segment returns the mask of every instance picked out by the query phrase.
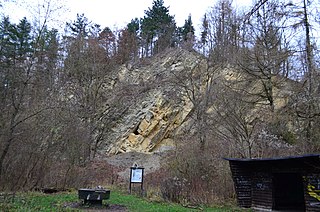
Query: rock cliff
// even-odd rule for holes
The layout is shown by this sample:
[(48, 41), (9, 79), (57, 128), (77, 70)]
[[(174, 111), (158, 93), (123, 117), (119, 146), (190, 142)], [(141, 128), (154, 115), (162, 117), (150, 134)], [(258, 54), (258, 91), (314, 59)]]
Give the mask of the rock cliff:
[(140, 96), (140, 99), (131, 104), (127, 113), (118, 122), (113, 128), (113, 132), (109, 137), (114, 140), (109, 142), (110, 144), (106, 150), (110, 154), (115, 154), (133, 151), (145, 153), (165, 150), (174, 148), (173, 136), (183, 125), (193, 106), (191, 102), (187, 100), (178, 103), (167, 94), (172, 89), (166, 86), (163, 79), (168, 80), (176, 72), (192, 68), (196, 64), (202, 61), (205, 64), (204, 58), (202, 58), (197, 54), (181, 49), (176, 49), (150, 61), (147, 65), (143, 65), (139, 67), (133, 67), (129, 65), (120, 68), (117, 78), (120, 83), (130, 83), (144, 85), (152, 82), (144, 95)]
[[(244, 74), (229, 67), (212, 67), (208, 68), (208, 62), (206, 58), (196, 52), (192, 52), (182, 49), (173, 49), (168, 51), (141, 64), (130, 64), (122, 66), (116, 73), (116, 79), (114, 84), (127, 84), (140, 86), (139, 95), (133, 97), (134, 100), (126, 103), (128, 108), (124, 114), (118, 118), (116, 124), (114, 124), (102, 151), (111, 155), (133, 151), (143, 153), (148, 153), (167, 150), (175, 148), (175, 137), (184, 133), (192, 121), (191, 116), (198, 99), (191, 95), (200, 96), (214, 84), (221, 83), (230, 87), (247, 89), (253, 93), (257, 92), (262, 89), (258, 81), (248, 81)], [(275, 99), (275, 109), (278, 110), (285, 106), (291, 89), (289, 83), (285, 83), (281, 80), (276, 78), (271, 80), (276, 85), (281, 83), (282, 87), (274, 86), (273, 94)], [(268, 110), (259, 106), (252, 112), (253, 116), (259, 113), (259, 110), (267, 111)], [(213, 109), (209, 104), (206, 112), (208, 116), (214, 114)], [(267, 105), (265, 99), (261, 99), (258, 105)], [(181, 89), (176, 89), (174, 85), (179, 85)], [(219, 95), (224, 94), (221, 90)]]

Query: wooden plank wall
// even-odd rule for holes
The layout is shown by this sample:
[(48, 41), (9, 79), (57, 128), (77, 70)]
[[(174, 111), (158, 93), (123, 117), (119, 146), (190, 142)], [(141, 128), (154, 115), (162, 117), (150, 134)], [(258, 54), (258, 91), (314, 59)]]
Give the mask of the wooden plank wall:
[(252, 207), (257, 208), (269, 210), (272, 210), (273, 204), (273, 198), (272, 193), (273, 195), (272, 188), (273, 188), (272, 183), (272, 175), (269, 173), (262, 172), (258, 172), (253, 175), (252, 186)]
[(234, 162), (230, 161), (230, 168), (232, 172), (232, 176), (234, 183), (238, 203), (239, 207), (249, 208), (252, 206), (251, 187), (251, 183), (252, 185), (251, 179), (252, 177), (250, 172), (243, 167), (244, 166), (239, 167), (237, 163), (232, 163)]

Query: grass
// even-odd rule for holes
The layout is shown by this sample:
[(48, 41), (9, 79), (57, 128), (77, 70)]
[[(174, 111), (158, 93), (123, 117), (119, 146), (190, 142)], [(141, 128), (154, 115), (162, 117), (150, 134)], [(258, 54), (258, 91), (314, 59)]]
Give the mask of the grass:
[(73, 211), (71, 210), (65, 210), (63, 209), (63, 205), (67, 202), (74, 202), (78, 200), (77, 197), (76, 193), (63, 193), (48, 195), (42, 193), (36, 192), (29, 192), (27, 193), (22, 193), (16, 194), (16, 197), (12, 200), (10, 201), (0, 202), (0, 211), (9, 211), (7, 212), (22, 211), (30, 212), (37, 211), (45, 212), (58, 211)]
[[(80, 202), (77, 195), (77, 192), (59, 193), (50, 195), (37, 192), (32, 192), (30, 193), (23, 193), (17, 194), (13, 200), (9, 201), (4, 201), (0, 202), (0, 211), (9, 212), (21, 211), (26, 212), (31, 211), (29, 212), (38, 211), (44, 212), (65, 211), (81, 211), (78, 209), (68, 208), (64, 206), (68, 203)], [(111, 194), (110, 200), (103, 203), (105, 203), (122, 205), (127, 207), (129, 211), (136, 212), (166, 212), (170, 211), (174, 212), (178, 212), (199, 211), (199, 209), (194, 209), (186, 208), (180, 205), (171, 203), (165, 203), (151, 202), (147, 200), (133, 195), (129, 195), (116, 191), (112, 191)], [(234, 207), (223, 207), (207, 208), (205, 207), (200, 210), (205, 211), (245, 211)]]

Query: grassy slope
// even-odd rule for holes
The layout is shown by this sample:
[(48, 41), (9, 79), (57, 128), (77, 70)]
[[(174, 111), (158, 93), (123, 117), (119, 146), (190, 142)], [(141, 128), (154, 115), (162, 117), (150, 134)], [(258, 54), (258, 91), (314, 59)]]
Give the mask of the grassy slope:
[[(46, 211), (50, 212), (55, 211), (80, 211), (78, 210), (64, 207), (66, 203), (79, 202), (76, 191), (69, 193), (61, 193), (57, 194), (47, 195), (40, 193), (26, 193), (20, 194), (15, 197), (14, 201), (10, 202), (0, 201), (0, 211)], [(107, 203), (112, 204), (117, 204), (126, 206), (130, 211), (149, 212), (147, 211), (166, 212), (171, 211), (175, 212), (194, 211), (200, 211), (193, 209), (185, 208), (181, 206), (176, 204), (164, 203), (160, 203), (150, 202), (144, 199), (135, 196), (123, 194), (119, 192), (112, 191), (110, 200), (107, 201)], [(203, 208), (203, 211), (241, 211), (243, 210), (228, 207), (222, 208)]]

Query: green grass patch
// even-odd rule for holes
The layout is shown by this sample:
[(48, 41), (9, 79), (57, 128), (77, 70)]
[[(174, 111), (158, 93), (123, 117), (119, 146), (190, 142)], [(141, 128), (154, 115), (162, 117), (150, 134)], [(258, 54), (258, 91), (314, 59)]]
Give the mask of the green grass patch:
[(50, 194), (50, 195), (37, 192), (29, 192), (27, 193), (20, 193), (16, 194), (15, 198), (9, 202), (0, 202), (0, 211), (6, 211), (10, 212), (17, 211), (29, 211), (27, 212), (38, 211), (48, 212), (55, 211), (73, 211), (68, 209), (64, 208), (64, 204), (68, 202), (73, 202), (78, 201), (76, 193), (64, 193)]
[[(77, 203), (81, 202), (78, 198), (77, 192), (62, 193), (52, 194), (46, 194), (35, 192), (29, 193), (21, 193), (17, 194), (13, 200), (0, 202), (0, 211), (9, 211), (7, 212), (16, 211), (24, 211), (28, 212), (37, 211), (45, 212), (64, 211), (82, 211), (79, 209), (67, 207), (65, 206), (73, 203)], [(235, 207), (212, 207), (214, 208), (205, 207), (197, 209), (186, 208), (180, 205), (171, 203), (161, 202), (152, 202), (142, 198), (132, 195), (125, 194), (117, 191), (111, 191), (111, 195), (110, 200), (104, 201), (103, 204), (120, 205), (125, 206), (131, 212), (150, 212), (166, 212), (170, 211), (174, 212), (203, 211), (245, 211)]]

